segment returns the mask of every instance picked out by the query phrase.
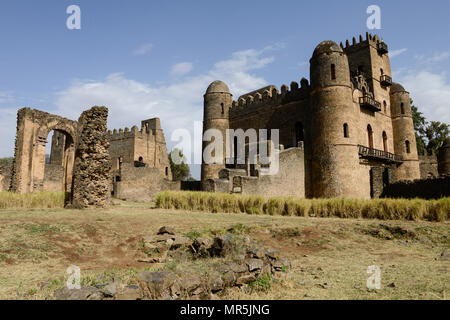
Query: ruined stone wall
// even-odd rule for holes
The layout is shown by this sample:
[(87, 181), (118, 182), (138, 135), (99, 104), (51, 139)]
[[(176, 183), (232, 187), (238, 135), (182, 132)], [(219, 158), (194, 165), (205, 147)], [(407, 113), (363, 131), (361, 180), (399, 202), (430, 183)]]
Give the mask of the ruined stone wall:
[(127, 163), (123, 163), (119, 173), (120, 181), (114, 182), (114, 197), (122, 200), (141, 201), (152, 201), (158, 192), (166, 190), (180, 190), (180, 181), (172, 181), (168, 179), (162, 174), (158, 168), (147, 167), (136, 167), (132, 164)]
[(291, 148), (286, 150), (280, 151), (279, 156), (279, 169), (277, 173), (273, 175), (268, 175), (248, 176), (246, 170), (242, 169), (224, 169), (220, 172), (219, 179), (214, 179), (208, 180), (206, 184), (209, 188), (204, 191), (230, 193), (239, 193), (247, 195), (262, 195), (267, 197), (284, 196), (290, 196), (304, 198), (306, 193), (305, 184), (305, 173), (304, 148)]
[(142, 162), (146, 163), (150, 167), (156, 168), (169, 179), (173, 179), (168, 158), (168, 153), (163, 131), (158, 118), (151, 119), (142, 121), (142, 127), (140, 131), (137, 126), (133, 126), (131, 130), (127, 128), (112, 131), (108, 131), (108, 137), (110, 141), (110, 146), (109, 150), (112, 162), (112, 170), (119, 170), (119, 158), (121, 157), (123, 163), (132, 163), (139, 160), (142, 156)]
[(430, 155), (420, 155), (419, 157), (420, 171), (420, 177), (421, 179), (425, 179), (439, 176), (438, 171), (438, 164), (437, 157), (434, 153)]
[(388, 198), (409, 198), (438, 199), (444, 197), (450, 197), (450, 176), (444, 176), (436, 178), (423, 179), (411, 181), (402, 181), (391, 184), (385, 188), (383, 193), (383, 197)]
[(95, 106), (88, 110), (83, 112), (79, 119), (78, 141), (76, 149), (74, 171), (72, 198), (72, 206), (76, 208), (101, 207), (105, 207), (108, 203), (110, 196), (110, 175), (111, 165), (110, 156), (108, 151), (109, 141), (107, 134), (107, 124), (108, 108)]
[(58, 192), (65, 191), (64, 180), (64, 168), (62, 165), (56, 164), (46, 164), (45, 167), (44, 182), (43, 191), (56, 192)]
[(3, 191), (8, 191), (10, 187), (11, 181), (12, 169), (12, 165), (10, 164), (0, 164), (0, 192)]

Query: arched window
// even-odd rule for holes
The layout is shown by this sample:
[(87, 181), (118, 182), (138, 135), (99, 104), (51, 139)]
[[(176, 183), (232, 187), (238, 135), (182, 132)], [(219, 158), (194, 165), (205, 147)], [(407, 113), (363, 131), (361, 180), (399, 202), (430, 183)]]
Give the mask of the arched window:
[(168, 171), (168, 167), (165, 167), (165, 174), (167, 177), (169, 172)]
[(385, 131), (384, 130), (382, 135), (383, 143), (383, 147), (385, 152), (388, 152), (388, 146), (387, 135)]
[(405, 112), (404, 103), (401, 103), (401, 114), (405, 114)]
[(297, 122), (295, 125), (295, 137), (294, 146), (299, 146), (299, 142), (302, 141), (304, 141), (304, 133), (303, 126), (301, 122)]
[(410, 143), (407, 139), (405, 142), (406, 152), (407, 153), (409, 154), (411, 152), (410, 149)]
[(336, 75), (335, 64), (331, 64), (331, 79), (334, 80), (336, 79)]
[(344, 136), (345, 138), (349, 138), (349, 133), (348, 124), (346, 123), (344, 123), (343, 128)]
[(373, 131), (371, 126), (370, 123), (367, 127), (368, 141), (368, 146), (369, 148), (373, 148)]
[(382, 77), (384, 75), (384, 71), (381, 67), (380, 69), (380, 73)]
[(224, 105), (225, 104), (221, 103), (221, 110), (222, 116), (224, 113)]
[(385, 100), (383, 102), (384, 109), (384, 113), (387, 114), (387, 104)]

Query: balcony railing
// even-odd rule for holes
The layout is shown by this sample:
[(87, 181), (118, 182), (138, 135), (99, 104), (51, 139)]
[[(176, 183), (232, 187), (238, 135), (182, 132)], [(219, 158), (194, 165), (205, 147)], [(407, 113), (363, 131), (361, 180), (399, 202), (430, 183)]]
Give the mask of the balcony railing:
[(364, 95), (364, 96), (359, 98), (359, 101), (360, 105), (369, 109), (374, 112), (378, 112), (381, 111), (381, 103), (377, 101), (370, 96), (368, 95)]
[(379, 42), (378, 44), (377, 42), (377, 50), (379, 54), (384, 54), (388, 53), (388, 48), (387, 44), (383, 42)]
[(402, 161), (402, 157), (385, 151), (371, 148), (365, 146), (359, 145), (359, 155), (361, 158), (365, 158), (375, 160), (380, 160), (384, 162), (391, 163), (401, 163)]
[(383, 75), (380, 77), (380, 81), (381, 85), (387, 87), (387, 86), (391, 86), (392, 84), (392, 78), (389, 76), (387, 75)]

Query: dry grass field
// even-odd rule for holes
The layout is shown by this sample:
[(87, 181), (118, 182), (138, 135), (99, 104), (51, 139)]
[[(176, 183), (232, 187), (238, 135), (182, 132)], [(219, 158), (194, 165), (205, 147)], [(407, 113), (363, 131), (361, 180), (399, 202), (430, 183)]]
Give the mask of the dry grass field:
[[(292, 268), (284, 278), (274, 280), (267, 290), (251, 292), (237, 288), (226, 292), (222, 298), (227, 299), (449, 299), (450, 262), (440, 258), (441, 253), (450, 248), (450, 225), (448, 221), (440, 222), (381, 220), (258, 215), (223, 213), (189, 212), (185, 210), (153, 209), (150, 205), (126, 202), (115, 202), (114, 206), (108, 209), (83, 211), (58, 209), (0, 209), (0, 299), (52, 299), (54, 290), (64, 286), (66, 277), (65, 271), (71, 264), (81, 267), (82, 284), (92, 285), (104, 278), (113, 276), (125, 283), (132, 284), (138, 271), (163, 269), (164, 265), (138, 262), (141, 252), (138, 247), (143, 236), (152, 235), (163, 225), (173, 226), (177, 232), (190, 236), (222, 234), (232, 227), (264, 245), (279, 249), (283, 256), (291, 260)], [(375, 264), (381, 268), (381, 290), (369, 291), (366, 287), (367, 267)], [(184, 268), (183, 263), (172, 262), (171, 268)]]

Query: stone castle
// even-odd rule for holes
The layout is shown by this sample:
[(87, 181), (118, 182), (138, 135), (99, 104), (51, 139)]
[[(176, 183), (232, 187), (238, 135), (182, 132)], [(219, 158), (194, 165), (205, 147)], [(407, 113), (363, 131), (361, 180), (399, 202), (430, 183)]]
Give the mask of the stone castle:
[[(245, 164), (226, 162), (224, 145), (224, 159), (215, 164), (202, 163), (201, 186), (204, 191), (250, 194), (271, 196), (372, 198), (382, 196), (384, 186), (400, 181), (410, 181), (450, 174), (450, 139), (440, 148), (439, 157), (432, 155), (418, 157), (409, 93), (399, 84), (392, 81), (387, 45), (377, 37), (367, 33), (365, 37), (354, 38), (339, 45), (332, 41), (323, 41), (316, 47), (310, 60), (310, 82), (304, 78), (280, 88), (271, 85), (244, 95), (234, 100), (226, 84), (216, 80), (208, 87), (204, 96), (204, 131), (217, 128), (225, 138), (227, 129), (279, 129), (279, 144), (274, 147), (279, 157), (279, 169), (275, 175), (264, 174), (273, 165), (260, 163), (258, 155), (253, 163), (246, 152)], [(37, 110), (24, 108), (19, 110), (14, 164), (12, 168), (0, 168), (0, 189), (24, 193), (44, 190), (51, 191), (74, 191), (74, 186), (80, 179), (76, 170), (78, 163), (84, 163), (80, 154), (83, 149), (82, 141), (91, 139), (93, 118), (88, 124), (82, 115), (77, 122)], [(150, 200), (161, 190), (176, 190), (194, 187), (173, 181), (163, 132), (158, 118), (142, 121), (140, 130), (137, 126), (106, 132), (106, 122), (100, 125), (102, 134), (95, 138), (102, 147), (89, 151), (91, 171), (95, 172), (96, 154), (108, 154), (109, 167), (104, 165), (100, 175), (108, 194), (121, 199)], [(50, 158), (46, 160), (45, 149), (48, 133), (54, 130)], [(211, 142), (203, 140), (203, 150), (207, 148)], [(84, 174), (81, 180), (89, 180), (90, 174)], [(270, 136), (266, 142), (273, 146)], [(105, 197), (102, 190), (99, 197)]]

